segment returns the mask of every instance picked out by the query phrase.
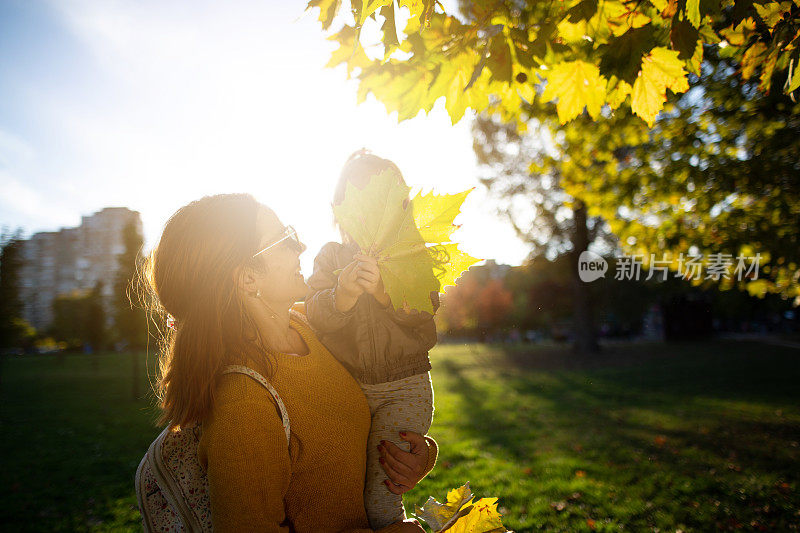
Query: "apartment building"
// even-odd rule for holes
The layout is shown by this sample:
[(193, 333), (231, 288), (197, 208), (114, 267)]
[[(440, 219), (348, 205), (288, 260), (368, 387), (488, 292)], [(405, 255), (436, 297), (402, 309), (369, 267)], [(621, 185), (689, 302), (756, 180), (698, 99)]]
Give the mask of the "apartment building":
[(123, 207), (109, 207), (88, 216), (83, 216), (79, 227), (63, 228), (58, 231), (36, 233), (24, 242), (22, 249), (23, 264), (20, 273), (20, 295), (23, 306), (23, 317), (38, 330), (46, 329), (53, 320), (52, 304), (56, 296), (77, 291), (90, 291), (101, 281), (105, 308), (110, 311), (113, 299), (114, 284), (119, 270), (119, 256), (124, 252), (123, 229), (132, 222), (142, 233), (142, 225), (139, 213)]

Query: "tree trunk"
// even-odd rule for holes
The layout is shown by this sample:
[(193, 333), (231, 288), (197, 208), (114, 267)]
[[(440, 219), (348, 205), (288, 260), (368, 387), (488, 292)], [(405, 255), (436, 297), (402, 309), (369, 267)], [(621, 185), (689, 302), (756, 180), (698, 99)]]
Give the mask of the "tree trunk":
[(582, 353), (594, 353), (600, 351), (597, 342), (593, 318), (591, 297), (588, 284), (580, 279), (578, 265), (580, 254), (588, 249), (589, 241), (587, 222), (587, 212), (586, 205), (580, 200), (576, 199), (573, 211), (574, 223), (574, 232), (572, 240), (573, 247), (571, 265), (572, 269), (573, 299), (573, 319), (574, 351)]

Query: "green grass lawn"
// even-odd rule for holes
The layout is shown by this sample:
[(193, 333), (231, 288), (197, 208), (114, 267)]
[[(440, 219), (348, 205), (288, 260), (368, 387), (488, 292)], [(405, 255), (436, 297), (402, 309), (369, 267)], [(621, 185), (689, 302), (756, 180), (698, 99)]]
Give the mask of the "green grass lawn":
[[(577, 357), (559, 347), (515, 348), (475, 345), (442, 345), (432, 353), (436, 412), (431, 433), (441, 445), (438, 467), (406, 497), (409, 510), (432, 494), (441, 501), (448, 490), (469, 481), (477, 496), (498, 496), (507, 528), (519, 531), (707, 531), (711, 530), (780, 531), (800, 529), (800, 350), (741, 341), (684, 344), (643, 344), (610, 346), (598, 357)], [(140, 399), (134, 400), (130, 354), (17, 357), (3, 360), (0, 375), (0, 531), (135, 531), (140, 529), (133, 491), (133, 474), (142, 454), (158, 431), (152, 424), (155, 414), (145, 375), (139, 380)]]

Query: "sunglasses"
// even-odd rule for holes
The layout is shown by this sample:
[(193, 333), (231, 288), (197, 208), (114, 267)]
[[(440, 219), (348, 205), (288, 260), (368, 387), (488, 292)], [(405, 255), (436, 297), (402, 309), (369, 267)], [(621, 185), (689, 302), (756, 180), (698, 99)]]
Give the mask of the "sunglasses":
[(280, 237), (275, 241), (260, 250), (252, 256), (254, 258), (266, 252), (272, 248), (285, 241), (288, 240), (293, 244), (295, 248), (301, 251), (303, 250), (303, 245), (298, 238), (296, 230), (291, 226), (286, 226)]

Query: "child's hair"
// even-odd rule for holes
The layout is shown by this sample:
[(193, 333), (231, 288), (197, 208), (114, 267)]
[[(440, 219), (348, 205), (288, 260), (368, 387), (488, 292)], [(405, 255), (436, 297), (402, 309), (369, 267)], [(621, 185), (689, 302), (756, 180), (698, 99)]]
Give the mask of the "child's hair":
[[(359, 187), (363, 187), (368, 179), (386, 169), (391, 169), (396, 172), (401, 182), (405, 185), (404, 179), (400, 170), (394, 162), (372, 154), (368, 149), (362, 148), (351, 154), (345, 163), (342, 170), (334, 192), (333, 201), (334, 206), (341, 204), (344, 199), (347, 183), (352, 182)], [(440, 246), (432, 246), (428, 248), (434, 264), (434, 269), (441, 272), (450, 259), (444, 248)], [(334, 218), (334, 224), (339, 230), (344, 245), (352, 242), (350, 236), (345, 232)]]
[[(397, 173), (403, 183), (402, 174), (396, 164), (391, 161), (372, 154), (367, 148), (361, 148), (349, 156), (343, 167), (334, 192), (333, 201), (333, 205), (340, 205), (344, 199), (347, 182), (366, 180), (386, 169), (392, 169)], [(359, 184), (362, 188), (364, 184)]]
[[(361, 148), (350, 155), (343, 167), (334, 192), (332, 206), (340, 205), (344, 200), (347, 183), (351, 182), (359, 188), (363, 188), (368, 180), (382, 171), (388, 169), (394, 170), (399, 177), (401, 183), (405, 184), (402, 174), (396, 164), (389, 160), (375, 155), (365, 148)], [(334, 217), (334, 225), (339, 231), (344, 244), (350, 243), (351, 237), (343, 230)]]

